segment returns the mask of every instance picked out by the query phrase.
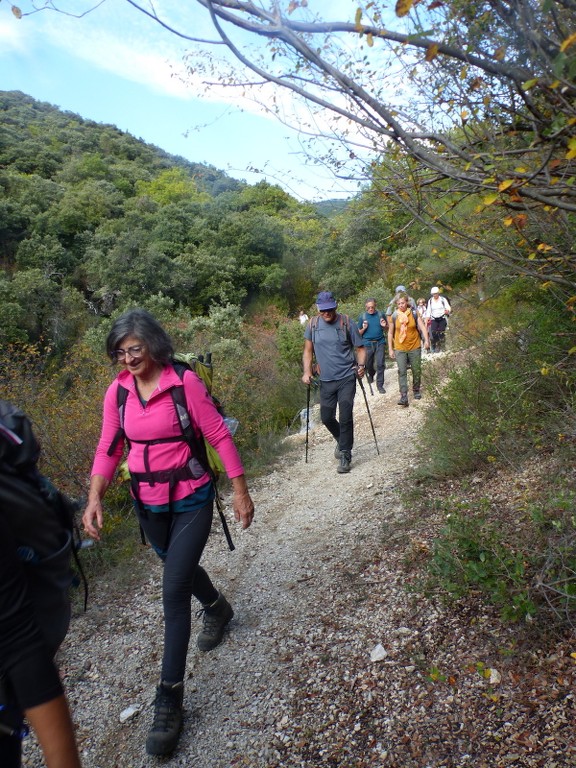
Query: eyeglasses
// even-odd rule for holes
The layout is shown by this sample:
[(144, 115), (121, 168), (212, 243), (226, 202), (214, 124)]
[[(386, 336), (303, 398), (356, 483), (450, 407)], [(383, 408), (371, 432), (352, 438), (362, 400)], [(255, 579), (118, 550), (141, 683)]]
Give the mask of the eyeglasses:
[(114, 350), (114, 357), (118, 360), (124, 360), (128, 356), (134, 359), (142, 356), (145, 346), (143, 345), (139, 345), (137, 346), (131, 346), (125, 350), (120, 348)]

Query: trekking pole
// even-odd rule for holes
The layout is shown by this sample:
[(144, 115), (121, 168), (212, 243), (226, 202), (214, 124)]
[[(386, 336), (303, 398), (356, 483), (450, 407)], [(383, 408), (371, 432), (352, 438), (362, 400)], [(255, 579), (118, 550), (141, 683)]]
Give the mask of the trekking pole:
[(361, 378), (357, 375), (358, 380), (363, 394), (366, 407), (374, 439), (376, 448), (377, 454), (380, 455), (380, 453), (378, 445), (374, 426), (368, 403), (366, 392)]
[(230, 551), (235, 551), (235, 546), (232, 540), (229, 528), (226, 519), (222, 502), (219, 493), (218, 489), (215, 485), (215, 499), (221, 522), (223, 529)]
[(305, 452), (305, 463), (309, 462), (308, 461), (308, 456), (309, 434), (309, 423), (310, 401), (311, 387), (310, 382), (307, 386), (307, 394), (306, 417), (306, 429)]

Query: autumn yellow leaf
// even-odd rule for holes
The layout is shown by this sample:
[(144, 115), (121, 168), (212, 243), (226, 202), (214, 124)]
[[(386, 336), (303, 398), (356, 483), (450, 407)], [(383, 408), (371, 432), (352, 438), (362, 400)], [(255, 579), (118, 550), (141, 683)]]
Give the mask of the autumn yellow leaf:
[[(576, 354), (576, 346), (574, 347), (572, 347), (568, 352), (569, 356), (570, 355)], [(572, 654), (573, 657), (576, 658), (576, 654)]]
[(22, 17), (22, 12), (20, 8), (16, 6), (12, 6), (11, 10), (13, 14), (16, 18), (21, 19)]
[(498, 194), (497, 193), (493, 193), (483, 198), (483, 202), (485, 206), (488, 206), (493, 204), (498, 198)]
[(560, 47), (560, 51), (563, 52), (569, 47), (575, 43), (576, 41), (576, 33), (573, 33), (567, 38), (563, 41)]
[(494, 58), (499, 61), (503, 60), (505, 56), (506, 50), (505, 46), (500, 46), (499, 48), (495, 50), (494, 54)]
[(498, 189), (500, 192), (504, 191), (510, 187), (514, 184), (514, 180), (510, 179), (504, 181), (499, 184)]
[(516, 173), (523, 174), (527, 172), (527, 170), (525, 167), (519, 166), (521, 167), (517, 167), (515, 170)]
[(400, 17), (406, 16), (410, 11), (413, 5), (414, 0), (397, 0), (395, 10), (397, 16)]
[(437, 44), (433, 44), (428, 47), (428, 48), (426, 52), (425, 59), (428, 63), (429, 62), (436, 58), (438, 54), (439, 47)]
[(529, 80), (522, 83), (522, 88), (525, 90), (529, 90), (535, 86), (538, 82), (538, 81), (537, 77), (533, 79)]
[(367, 44), (369, 47), (373, 47), (374, 42), (373, 38), (373, 34), (370, 32), (369, 31), (366, 35), (366, 40)]
[(552, 250), (552, 246), (548, 245), (544, 243), (540, 243), (537, 247), (537, 250), (543, 252), (547, 252), (551, 250)]
[(362, 31), (361, 21), (362, 17), (362, 10), (361, 8), (357, 8), (355, 15), (355, 24), (357, 31)]

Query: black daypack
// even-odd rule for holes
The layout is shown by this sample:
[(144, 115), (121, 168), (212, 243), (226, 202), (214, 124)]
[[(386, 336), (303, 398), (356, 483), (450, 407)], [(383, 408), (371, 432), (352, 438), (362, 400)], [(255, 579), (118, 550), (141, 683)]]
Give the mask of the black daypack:
[[(202, 437), (198, 437), (191, 420), (183, 387), (171, 387), (170, 392), (181, 431), (181, 435), (147, 441), (145, 445), (144, 460), (147, 464), (147, 449), (149, 445), (161, 442), (169, 442), (184, 441), (190, 446), (191, 458), (185, 466), (177, 469), (154, 472), (149, 470), (143, 473), (130, 474), (131, 487), (135, 500), (139, 505), (138, 482), (147, 482), (152, 485), (156, 482), (168, 482), (170, 489), (180, 480), (200, 477), (207, 472), (215, 488), (215, 501), (230, 551), (235, 549), (226, 520), (222, 503), (217, 486), (218, 478), (224, 467), (215, 449)], [(187, 370), (195, 372), (204, 383), (218, 411), (224, 416), (224, 410), (219, 400), (212, 395), (212, 370), (210, 353), (205, 358), (184, 354), (171, 362), (181, 381)], [(130, 441), (125, 432), (124, 425), (125, 406), (129, 391), (119, 383), (117, 389), (117, 403), (120, 421), (120, 427), (107, 451), (108, 455), (112, 455), (119, 441), (125, 440), (129, 447)], [(141, 536), (144, 541), (144, 535), (141, 529)]]
[(4, 400), (0, 400), (0, 513), (7, 522), (16, 543), (18, 557), (22, 561), (28, 584), (28, 592), (33, 602), (39, 626), (50, 648), (55, 652), (64, 638), (70, 621), (69, 588), (75, 580), (71, 560), (74, 555), (84, 586), (86, 607), (87, 585), (76, 555), (78, 537), (74, 517), (77, 505), (57, 489), (38, 469), (37, 464), (41, 450), (28, 418), (21, 410)]

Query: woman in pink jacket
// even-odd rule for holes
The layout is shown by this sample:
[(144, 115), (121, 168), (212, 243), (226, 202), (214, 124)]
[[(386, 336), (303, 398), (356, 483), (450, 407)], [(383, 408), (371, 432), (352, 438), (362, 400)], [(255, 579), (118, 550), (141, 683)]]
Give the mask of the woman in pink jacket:
[[(87, 533), (98, 541), (103, 523), (102, 501), (123, 454), (124, 440), (114, 441), (120, 433), (128, 444), (128, 462), (138, 518), (147, 539), (163, 561), (164, 648), (161, 675), (154, 706), (154, 720), (146, 742), (147, 753), (154, 755), (168, 755), (176, 748), (182, 724), (183, 682), (191, 628), (191, 596), (199, 601), (203, 615), (203, 627), (197, 639), (199, 650), (208, 651), (220, 644), (225, 627), (233, 616), (232, 608), (222, 593), (216, 589), (207, 573), (199, 564), (212, 525), (214, 488), (209, 475), (195, 457), (183, 436), (170, 389), (183, 386), (188, 410), (199, 440), (203, 436), (217, 450), (233, 487), (233, 506), (236, 519), (246, 528), (253, 522), (254, 506), (249, 494), (241, 461), (229, 431), (201, 379), (191, 371), (185, 371), (182, 380), (172, 365), (174, 352), (171, 340), (159, 323), (146, 310), (136, 309), (125, 313), (115, 321), (106, 341), (106, 351), (113, 362), (122, 364), (123, 368), (107, 390), (104, 400), (102, 432), (93, 464), (88, 502), (82, 519)], [(128, 390), (121, 425), (117, 394), (119, 385)]]

